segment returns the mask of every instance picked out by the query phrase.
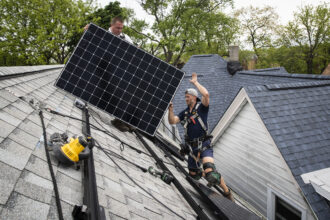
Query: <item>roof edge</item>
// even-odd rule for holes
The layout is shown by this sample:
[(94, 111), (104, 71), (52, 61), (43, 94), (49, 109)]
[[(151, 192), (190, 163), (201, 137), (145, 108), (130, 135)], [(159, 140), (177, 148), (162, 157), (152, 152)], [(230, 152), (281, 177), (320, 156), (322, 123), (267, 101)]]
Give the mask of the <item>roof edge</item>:
[(20, 72), (9, 74), (4, 75), (0, 75), (0, 81), (3, 80), (25, 76), (36, 74), (51, 70), (60, 69), (64, 67), (64, 65), (49, 65), (49, 67), (48, 68), (44, 68), (36, 70), (29, 71), (25, 72)]
[(248, 92), (259, 91), (263, 91), (267, 90), (272, 91), (280, 90), (297, 89), (311, 88), (320, 87), (330, 86), (330, 80), (327, 80), (323, 81), (318, 81), (300, 82), (282, 83), (270, 84), (264, 85), (248, 86), (244, 87), (247, 91)]
[(259, 76), (270, 76), (279, 77), (296, 78), (307, 79), (324, 80), (330, 80), (330, 76), (320, 75), (303, 74), (297, 73), (285, 73), (281, 72), (277, 73), (271, 72), (272, 73), (258, 71), (241, 71), (236, 74), (241, 74)]
[(249, 71), (256, 72), (262, 72), (277, 71), (283, 71), (280, 73), (288, 73), (284, 67), (280, 66), (281, 67), (274, 67), (270, 68), (258, 69), (251, 70)]
[(330, 80), (325, 80), (327, 81), (321, 81), (303, 82), (285, 83), (277, 84), (273, 84), (265, 85), (265, 87), (269, 90), (280, 90), (293, 89), (297, 89), (308, 88), (317, 87), (330, 86)]

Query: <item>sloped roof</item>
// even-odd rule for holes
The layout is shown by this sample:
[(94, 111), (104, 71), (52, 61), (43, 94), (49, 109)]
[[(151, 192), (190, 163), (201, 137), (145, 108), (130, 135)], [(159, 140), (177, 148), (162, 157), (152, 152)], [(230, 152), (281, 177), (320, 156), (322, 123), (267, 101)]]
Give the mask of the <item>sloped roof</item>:
[[(57, 69), (23, 77), (0, 81), (0, 132), (1, 136), (0, 159), (0, 183), (1, 187), (0, 200), (0, 219), (56, 219), (57, 212), (53, 192), (53, 187), (48, 168), (43, 145), (40, 141), (42, 140), (42, 131), (38, 114), (26, 103), (17, 97), (30, 97), (41, 101), (54, 110), (76, 117), (82, 118), (82, 111), (74, 106), (74, 97), (53, 86), (53, 85), (61, 69)], [(167, 218), (172, 219), (176, 217), (139, 188), (129, 179), (98, 149), (94, 148), (95, 165), (100, 205), (105, 208), (107, 219), (114, 217), (129, 219), (136, 217), (151, 219)], [(192, 218), (196, 215), (189, 205), (182, 199), (180, 194), (173, 185), (168, 185), (158, 178), (146, 173), (127, 163), (118, 160), (118, 162), (133, 178), (164, 203), (181, 215), (188, 219)], [(82, 170), (76, 171), (73, 167), (68, 168), (58, 164), (57, 160), (52, 157), (53, 166), (57, 181), (65, 219), (72, 219), (71, 214), (74, 205), (81, 205), (83, 196)], [(155, 166), (155, 161), (137, 141), (136, 137), (130, 133), (122, 133), (100, 121), (105, 126), (115, 135), (138, 148), (147, 154), (139, 154), (126, 147), (124, 151), (120, 150), (119, 142), (101, 132), (92, 130), (93, 136), (105, 147), (144, 167)], [(46, 124), (48, 136), (54, 132), (68, 132), (68, 135), (81, 134), (82, 124), (81, 122), (56, 116), (45, 112)], [(102, 121), (107, 122), (111, 118), (106, 116)], [(95, 123), (91, 118), (91, 123)]]
[(321, 81), (301, 82), (245, 87), (248, 95), (271, 135), (303, 192), (309, 203), (319, 219), (330, 219), (330, 207), (329, 202), (317, 193), (315, 191), (311, 184), (305, 184), (301, 177), (302, 174), (330, 167), (330, 80)]
[[(0, 219), (58, 219), (52, 180), (48, 169), (42, 135), (41, 123), (38, 114), (25, 100), (33, 99), (54, 110), (78, 118), (82, 118), (82, 111), (74, 106), (75, 97), (53, 86), (62, 66), (50, 66), (49, 69), (34, 72), (25, 67), (29, 74), (16, 76), (15, 70), (11, 70), (11, 78), (0, 79), (0, 198)], [(99, 203), (105, 209), (106, 219), (142, 219), (179, 219), (176, 215), (163, 206), (135, 184), (99, 149), (94, 146), (93, 150)], [(154, 159), (133, 133), (121, 133), (109, 123), (113, 118), (90, 106), (91, 123), (105, 127), (115, 136), (138, 149), (140, 153), (126, 146), (122, 148), (120, 142), (100, 131), (92, 129), (91, 134), (105, 149), (110, 150), (146, 168), (152, 166), (159, 170)], [(196, 219), (196, 213), (182, 196), (173, 184), (168, 185), (160, 179), (146, 173), (127, 162), (114, 158), (117, 163), (140, 185), (171, 209), (186, 219)], [(61, 165), (51, 154), (51, 159), (57, 182), (60, 198), (65, 219), (71, 219), (73, 205), (83, 205), (83, 171)], [(82, 133), (82, 122), (51, 114), (45, 111), (44, 115), (48, 138), (54, 132), (67, 132), (68, 136), (78, 135)], [(160, 149), (150, 141), (145, 139), (158, 156), (165, 162), (171, 171), (211, 219), (217, 218), (214, 213), (200, 197), (194, 188), (188, 183), (183, 174), (178, 171)], [(182, 165), (186, 166), (184, 162), (179, 161)], [(0, 72), (4, 72), (1, 66)]]
[[(242, 87), (256, 85), (264, 85), (277, 83), (296, 82), (314, 81), (317, 80), (330, 79), (330, 77), (316, 75), (300, 74), (289, 74), (283, 67), (238, 72), (233, 76), (228, 73), (227, 68), (227, 61), (226, 61), (218, 55), (193, 55), (185, 65), (182, 70), (186, 72), (186, 75), (178, 89), (173, 101), (174, 107), (174, 113), (177, 114), (181, 111), (186, 108), (186, 105), (184, 97), (184, 93), (187, 88), (193, 87), (193, 85), (189, 82), (192, 72), (196, 72), (198, 75), (198, 81), (210, 92), (210, 106), (208, 119), (209, 131), (212, 131), (221, 118)], [(180, 134), (183, 135), (183, 131), (182, 126), (178, 126)]]

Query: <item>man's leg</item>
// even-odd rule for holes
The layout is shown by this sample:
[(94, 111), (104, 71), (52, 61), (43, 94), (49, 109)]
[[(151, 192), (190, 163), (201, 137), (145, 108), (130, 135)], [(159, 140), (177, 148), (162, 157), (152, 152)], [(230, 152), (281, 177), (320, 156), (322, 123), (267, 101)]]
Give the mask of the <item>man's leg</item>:
[[(215, 168), (214, 161), (213, 157), (209, 156), (205, 156), (202, 161), (205, 175), (206, 180), (211, 184), (217, 185), (218, 183), (223, 190), (226, 197), (233, 201), (235, 201), (234, 200), (230, 191), (226, 185), (223, 177), (217, 172)], [(208, 154), (208, 152), (205, 152), (205, 154)], [(213, 151), (212, 154), (213, 156)]]
[(201, 169), (200, 168), (200, 164), (194, 160), (190, 155), (188, 158), (188, 164), (189, 174), (193, 179), (198, 180), (202, 177), (203, 173)]

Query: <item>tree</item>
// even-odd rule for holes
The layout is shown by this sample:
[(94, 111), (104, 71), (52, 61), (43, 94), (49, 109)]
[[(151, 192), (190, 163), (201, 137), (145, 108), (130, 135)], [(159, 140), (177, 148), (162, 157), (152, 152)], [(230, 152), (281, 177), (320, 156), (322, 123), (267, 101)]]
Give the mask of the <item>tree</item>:
[[(326, 3), (314, 7), (310, 4), (300, 9), (294, 16), (294, 20), (288, 23), (284, 28), (282, 32), (281, 40), (282, 44), (288, 47), (293, 46), (297, 47), (301, 50), (304, 55), (304, 59), (306, 63), (307, 73), (317, 73), (313, 71), (314, 65), (314, 61), (316, 57), (320, 58), (322, 55), (327, 62), (324, 62), (326, 66), (329, 61), (329, 39), (330, 33), (329, 8)], [(319, 53), (323, 53), (320, 57)]]
[(276, 29), (278, 16), (274, 9), (270, 6), (266, 6), (262, 8), (250, 6), (248, 7), (242, 8), (235, 13), (240, 21), (241, 28), (242, 34), (247, 34), (247, 42), (252, 45), (254, 51), (258, 58), (260, 58), (260, 54), (259, 49), (268, 47), (272, 45), (272, 37), (275, 33), (272, 31)]
[(195, 0), (142, 0), (141, 5), (146, 12), (154, 17), (154, 22), (152, 26), (153, 35), (146, 35), (152, 43), (152, 53), (159, 53), (161, 50), (161, 57), (167, 62), (177, 65), (182, 57), (184, 53), (195, 52), (204, 52), (207, 50), (211, 51), (212, 49), (217, 52), (226, 45), (232, 42), (237, 29), (236, 24), (236, 20), (228, 17), (220, 11), (221, 7), (232, 3), (232, 0), (223, 0), (217, 1), (213, 0), (209, 1)]
[(260, 48), (259, 52), (261, 55), (261, 59), (259, 59), (257, 64), (257, 68), (265, 68), (278, 67), (282, 66), (283, 67), (290, 73), (305, 73), (306, 69), (304, 64), (303, 55), (300, 49), (296, 47), (289, 47), (282, 46), (278, 47), (273, 47), (261, 49)]
[[(73, 49), (78, 40), (75, 36), (81, 35), (83, 31), (83, 27), (86, 23), (86, 19), (89, 12), (94, 10), (92, 6), (93, 1), (57, 0), (50, 1), (34, 0), (2, 0), (0, 3), (0, 25), (1, 27), (0, 40), (2, 60), (3, 65), (31, 65), (57, 63), (64, 63)], [(13, 62), (13, 58), (17, 58), (17, 62)]]
[(120, 2), (116, 1), (115, 2), (111, 2), (103, 8), (100, 8), (90, 15), (89, 18), (92, 22), (93, 19), (97, 25), (107, 30), (110, 26), (111, 19), (118, 16), (124, 18), (122, 19), (127, 19), (132, 14), (132, 10), (127, 9), (120, 6)]
[(116, 1), (115, 2), (111, 2), (103, 8), (98, 9), (93, 13), (89, 16), (89, 20), (93, 21), (99, 26), (107, 30), (110, 26), (110, 21), (111, 23), (112, 18), (119, 16), (125, 20), (124, 33), (128, 34), (132, 38), (133, 42), (141, 47), (145, 47), (147, 39), (141, 33), (148, 27), (147, 23), (143, 20), (136, 19), (134, 11), (131, 9), (125, 8), (120, 6), (120, 2)]

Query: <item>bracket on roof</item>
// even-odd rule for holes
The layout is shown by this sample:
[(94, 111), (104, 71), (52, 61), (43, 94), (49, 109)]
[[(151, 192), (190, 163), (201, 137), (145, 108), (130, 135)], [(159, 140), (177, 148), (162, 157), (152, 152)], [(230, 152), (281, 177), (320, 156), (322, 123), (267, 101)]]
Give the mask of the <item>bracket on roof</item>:
[(41, 110), (45, 108), (45, 104), (41, 102), (34, 98), (24, 97), (25, 96), (21, 96), (18, 98), (29, 104), (33, 109), (37, 110)]
[(74, 103), (76, 107), (82, 110), (83, 109), (86, 107), (86, 103), (81, 100), (77, 98), (76, 98)]
[(72, 213), (72, 217), (73, 215), (74, 220), (83, 220), (87, 218), (87, 206), (83, 205), (81, 206), (75, 205), (73, 210)]

